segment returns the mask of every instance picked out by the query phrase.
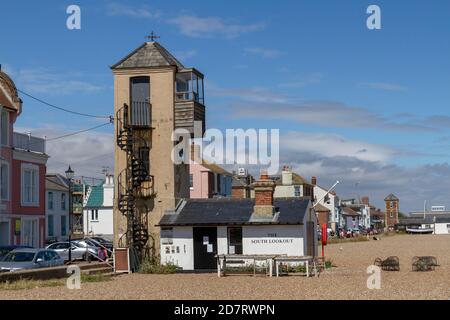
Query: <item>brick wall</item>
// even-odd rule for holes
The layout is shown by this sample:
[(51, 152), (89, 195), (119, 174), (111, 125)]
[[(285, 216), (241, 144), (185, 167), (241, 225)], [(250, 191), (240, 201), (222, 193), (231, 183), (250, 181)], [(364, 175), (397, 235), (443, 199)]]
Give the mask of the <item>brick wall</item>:
[[(385, 221), (386, 227), (394, 227), (398, 222), (398, 201), (386, 201), (386, 212)], [(392, 209), (391, 206), (391, 202), (392, 204)]]

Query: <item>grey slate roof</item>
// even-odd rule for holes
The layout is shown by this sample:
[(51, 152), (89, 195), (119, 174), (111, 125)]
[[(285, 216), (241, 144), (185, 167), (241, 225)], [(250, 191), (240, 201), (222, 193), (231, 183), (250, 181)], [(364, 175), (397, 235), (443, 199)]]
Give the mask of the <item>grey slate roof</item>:
[(436, 217), (435, 222), (436, 223), (450, 223), (450, 217)]
[(187, 199), (179, 208), (177, 212), (166, 212), (160, 221), (158, 226), (175, 226), (188, 225), (192, 226), (207, 225), (237, 225), (260, 224), (281, 224), (285, 225), (290, 224), (294, 225), (303, 224), (304, 218), (308, 211), (310, 200), (305, 199), (285, 198), (274, 199), (274, 205), (277, 212), (271, 220), (257, 220), (252, 216), (255, 199), (249, 199), (216, 198), (218, 199)]
[(393, 194), (388, 195), (385, 199), (385, 201), (395, 201), (400, 200)]
[(46, 190), (48, 190), (69, 191), (69, 189), (68, 182), (66, 178), (59, 174), (55, 174), (49, 173), (50, 174), (46, 174), (45, 181), (45, 186)]
[(138, 68), (156, 67), (175, 66), (180, 70), (184, 69), (184, 66), (171, 54), (163, 47), (157, 42), (145, 42), (145, 43), (110, 68), (113, 69)]

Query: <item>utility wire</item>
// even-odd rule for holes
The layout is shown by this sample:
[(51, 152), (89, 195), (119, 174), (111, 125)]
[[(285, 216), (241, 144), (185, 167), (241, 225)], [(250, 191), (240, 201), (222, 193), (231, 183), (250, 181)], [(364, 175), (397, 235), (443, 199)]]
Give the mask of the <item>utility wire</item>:
[(110, 122), (108, 122), (94, 127), (82, 130), (64, 135), (57, 137), (46, 139), (45, 140), (46, 142), (51, 141), (59, 140), (60, 139), (65, 138), (79, 134), (97, 129), (110, 124)]
[[(81, 130), (76, 132), (74, 132), (60, 136), (48, 139), (44, 139), (45, 142), (58, 140), (61, 139), (76, 135), (86, 132), (94, 130), (107, 125), (111, 124), (111, 122), (107, 122), (109, 123), (104, 123), (100, 125), (90, 128)], [(41, 142), (42, 141), (38, 141), (40, 142), (30, 143), (23, 147), (28, 147), (28, 148), (33, 145), (40, 144)]]
[(108, 119), (112, 120), (113, 117), (111, 116), (96, 115), (78, 112), (70, 110), (66, 108), (63, 108), (47, 102), (21, 90), (17, 89), (17, 91), (26, 96), (39, 102), (48, 106), (59, 110), (62, 111), (81, 116), (96, 118)]

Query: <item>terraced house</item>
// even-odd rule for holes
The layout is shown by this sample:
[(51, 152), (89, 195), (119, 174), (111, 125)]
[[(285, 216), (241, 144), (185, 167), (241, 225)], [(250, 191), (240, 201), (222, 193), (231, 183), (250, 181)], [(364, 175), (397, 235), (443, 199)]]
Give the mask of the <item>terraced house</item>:
[(97, 185), (87, 186), (87, 191), (84, 208), (83, 217), (83, 227), (85, 235), (94, 236), (102, 236), (111, 240), (113, 239), (113, 208), (114, 186), (114, 176), (107, 174), (104, 181)]
[(26, 134), (14, 132), (14, 124), (22, 112), (22, 103), (15, 85), (11, 78), (0, 69), (0, 108), (1, 112), (0, 131), (0, 239), (0, 245), (26, 245), (34, 247), (43, 246), (45, 241), (45, 183), (46, 165), (48, 157), (45, 151), (45, 140)]

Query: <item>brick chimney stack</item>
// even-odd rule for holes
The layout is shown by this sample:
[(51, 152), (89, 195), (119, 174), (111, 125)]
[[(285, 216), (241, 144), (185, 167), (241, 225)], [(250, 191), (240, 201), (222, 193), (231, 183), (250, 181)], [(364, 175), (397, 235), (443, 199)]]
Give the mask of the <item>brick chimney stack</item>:
[(313, 185), (317, 185), (317, 176), (316, 178), (315, 176), (311, 178), (311, 184)]
[(369, 197), (367, 196), (365, 196), (361, 198), (361, 200), (362, 204), (367, 205), (369, 205)]
[(255, 204), (254, 209), (253, 216), (259, 218), (272, 218), (275, 212), (274, 202), (273, 197), (275, 185), (275, 182), (269, 178), (267, 172), (262, 172), (260, 179), (253, 183), (253, 186), (255, 194)]

